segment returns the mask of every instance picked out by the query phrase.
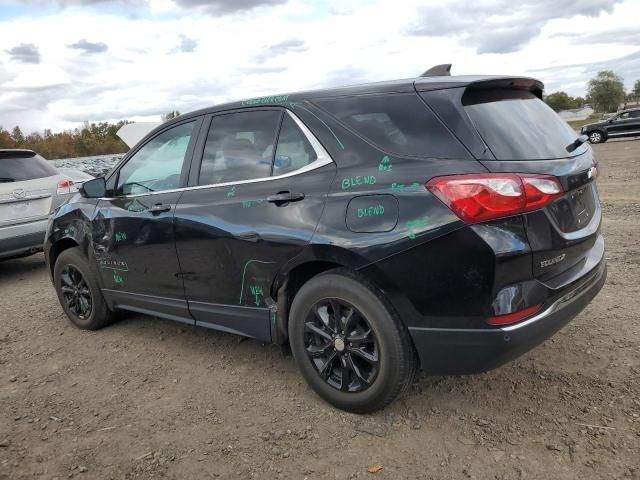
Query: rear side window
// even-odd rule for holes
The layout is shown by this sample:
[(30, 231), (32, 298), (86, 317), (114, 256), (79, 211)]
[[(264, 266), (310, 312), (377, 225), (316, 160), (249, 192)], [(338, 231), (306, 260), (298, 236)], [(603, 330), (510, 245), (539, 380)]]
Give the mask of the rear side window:
[(549, 107), (541, 100), (529, 91), (509, 89), (478, 89), (466, 91), (462, 99), (464, 109), (489, 148), (498, 160), (527, 160), (564, 158), (584, 153), (587, 147), (583, 145), (571, 152), (567, 152), (566, 147), (577, 139), (577, 134)]
[(376, 145), (389, 152), (401, 155), (443, 158), (468, 158), (468, 152), (416, 94), (393, 94), (387, 95), (330, 98), (315, 101), (315, 103)]
[(273, 171), (273, 175), (279, 175), (302, 168), (316, 160), (317, 156), (311, 144), (289, 115), (285, 115), (282, 124), (279, 135)]
[(0, 156), (0, 183), (25, 181), (30, 180), (53, 176), (58, 174), (58, 171), (43, 158), (37, 154), (34, 156)]
[(271, 176), (271, 168), (274, 156), (274, 144), (282, 112), (275, 110), (260, 111), (225, 114), (214, 117), (208, 134), (203, 156), (199, 179), (199, 185), (208, 185), (267, 177)]

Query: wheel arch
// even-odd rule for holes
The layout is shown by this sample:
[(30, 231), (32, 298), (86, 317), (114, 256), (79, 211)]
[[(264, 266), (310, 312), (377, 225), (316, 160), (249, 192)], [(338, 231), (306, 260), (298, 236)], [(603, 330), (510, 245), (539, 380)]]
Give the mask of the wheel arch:
[(49, 252), (49, 264), (51, 277), (53, 278), (54, 269), (57, 259), (62, 252), (68, 249), (80, 246), (79, 245), (78, 242), (74, 239), (70, 237), (63, 237), (51, 245)]
[[(366, 266), (374, 267), (371, 263), (361, 256), (340, 247), (315, 245), (286, 264), (276, 276), (271, 287), (272, 298), (277, 302), (277, 314), (275, 322), (272, 326), (272, 342), (278, 344), (285, 344), (288, 340), (288, 325), (290, 308), (296, 294), (305, 283), (320, 274), (335, 269), (344, 269), (358, 274), (359, 270)], [(377, 268), (369, 268), (366, 277), (369, 282), (386, 295), (395, 291), (396, 287), (386, 275)], [(390, 304), (393, 308), (393, 301), (389, 298)]]

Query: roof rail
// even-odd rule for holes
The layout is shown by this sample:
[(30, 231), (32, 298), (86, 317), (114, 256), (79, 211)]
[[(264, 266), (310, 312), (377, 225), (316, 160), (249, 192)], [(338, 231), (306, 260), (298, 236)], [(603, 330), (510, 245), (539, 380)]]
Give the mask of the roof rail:
[(420, 77), (445, 76), (451, 76), (451, 70), (452, 64), (441, 64), (432, 67), (420, 75)]

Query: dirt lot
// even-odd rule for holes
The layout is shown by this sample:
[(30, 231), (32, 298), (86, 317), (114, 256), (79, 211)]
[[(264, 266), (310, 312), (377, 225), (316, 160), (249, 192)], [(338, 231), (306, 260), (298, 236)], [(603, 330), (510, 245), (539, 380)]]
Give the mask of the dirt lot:
[[(629, 140), (595, 146), (601, 167), (599, 183), (604, 206), (609, 282), (593, 304), (552, 339), (520, 359), (493, 372), (477, 376), (437, 378), (421, 376), (407, 395), (379, 414), (367, 416), (348, 415), (326, 405), (304, 384), (290, 356), (285, 358), (278, 348), (212, 331), (181, 326), (167, 321), (137, 315), (98, 332), (79, 331), (66, 320), (49, 283), (41, 255), (0, 264), (0, 479), (37, 478), (186, 478), (272, 478), (345, 479), (358, 478), (511, 479), (640, 478), (640, 241), (640, 140)], [(366, 469), (378, 462), (384, 468), (373, 476)]]

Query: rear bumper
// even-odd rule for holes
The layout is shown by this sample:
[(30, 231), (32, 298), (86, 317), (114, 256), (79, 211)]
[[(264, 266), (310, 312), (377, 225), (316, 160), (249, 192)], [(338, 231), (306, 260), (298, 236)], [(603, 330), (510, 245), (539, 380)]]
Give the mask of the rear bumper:
[(20, 256), (38, 251), (42, 251), (45, 238), (48, 220), (44, 219), (38, 221), (21, 224), (2, 227), (0, 229), (0, 259), (9, 257)]
[(427, 373), (436, 375), (477, 373), (493, 369), (525, 353), (561, 329), (584, 309), (602, 288), (606, 280), (606, 262), (603, 257), (600, 263), (569, 291), (545, 307), (542, 312), (520, 323), (496, 329), (455, 329), (410, 327), (409, 330), (420, 359), (422, 369)]

